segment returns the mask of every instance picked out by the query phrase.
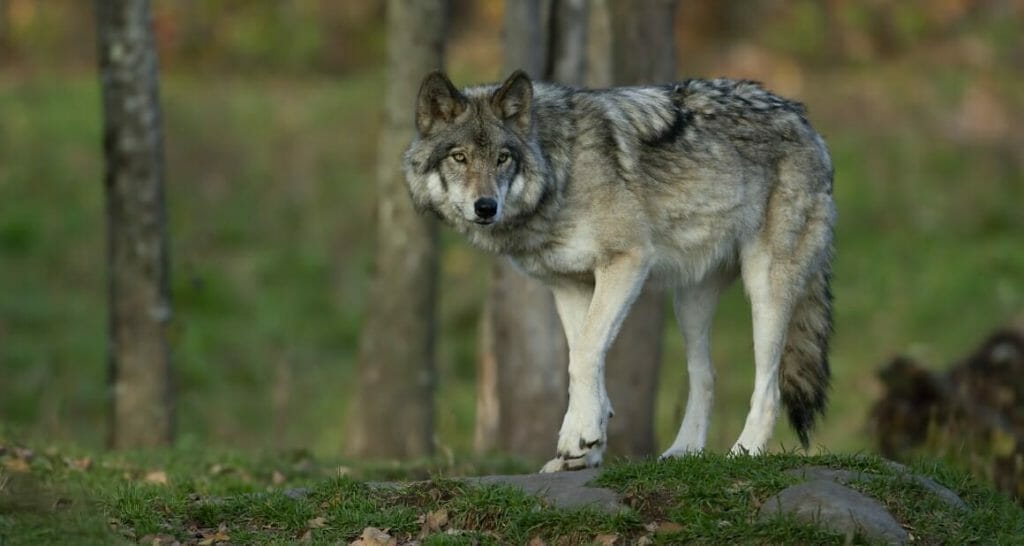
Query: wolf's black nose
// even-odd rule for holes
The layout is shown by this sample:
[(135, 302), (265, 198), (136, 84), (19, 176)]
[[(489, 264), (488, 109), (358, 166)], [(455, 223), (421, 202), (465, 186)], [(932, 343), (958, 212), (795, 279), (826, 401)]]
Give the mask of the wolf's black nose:
[(498, 207), (498, 203), (494, 198), (484, 197), (475, 201), (474, 205), (474, 209), (477, 216), (483, 219), (490, 219), (496, 215)]

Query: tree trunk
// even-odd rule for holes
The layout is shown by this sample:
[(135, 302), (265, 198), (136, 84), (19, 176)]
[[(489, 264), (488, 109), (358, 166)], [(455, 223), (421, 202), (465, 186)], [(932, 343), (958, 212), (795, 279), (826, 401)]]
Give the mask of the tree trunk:
[[(567, 369), (568, 349), (550, 290), (516, 270), (507, 259), (498, 258), (493, 269), (488, 300), (482, 317), (480, 354), (478, 360), (478, 390), (475, 447), (480, 452), (498, 449), (538, 460), (550, 457), (567, 403), (568, 382)], [(505, 63), (507, 73), (520, 67), (535, 78), (576, 85), (582, 84), (585, 66), (587, 7), (586, 0), (526, 0), (506, 3), (505, 26)]]
[(375, 269), (371, 283), (369, 305), (361, 336), (358, 362), (359, 374), (348, 451), (357, 456), (406, 458), (427, 455), (433, 451), (435, 360), (434, 352), (438, 266), (437, 220), (416, 213), (408, 196), (401, 168), (401, 155), (414, 135), (413, 117), (417, 91), (423, 77), (430, 71), (442, 67), (445, 35), (450, 3), (445, 0), (389, 0), (387, 5), (388, 43), (388, 71), (384, 121), (379, 142), (377, 173), (377, 223)]
[[(665, 323), (665, 306), (662, 292), (647, 286), (633, 307), (607, 357), (606, 363), (607, 385), (615, 413), (609, 424), (609, 452), (613, 454), (641, 456), (651, 454), (655, 449), (654, 422), (658, 375), (661, 358), (661, 341)], [(664, 83), (675, 79), (675, 44), (673, 31), (676, 0), (609, 0), (610, 11), (612, 74), (613, 85), (626, 85)]]
[(10, 11), (9, 0), (0, 0), (0, 64), (6, 61), (11, 57), (13, 46), (10, 34)]
[(169, 444), (173, 440), (174, 417), (171, 362), (165, 334), (171, 317), (168, 275), (169, 256), (165, 205), (161, 117), (159, 101), (157, 55), (153, 39), (150, 6), (147, 0), (100, 0), (96, 2), (99, 69), (103, 93), (106, 206), (108, 221), (110, 383), (113, 407), (110, 444), (118, 449)]

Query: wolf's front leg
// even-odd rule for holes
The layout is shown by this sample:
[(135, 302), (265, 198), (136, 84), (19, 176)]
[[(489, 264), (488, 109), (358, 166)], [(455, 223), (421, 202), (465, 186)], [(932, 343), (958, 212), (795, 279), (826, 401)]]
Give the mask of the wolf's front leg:
[(649, 268), (645, 255), (640, 252), (623, 253), (596, 270), (593, 296), (585, 310), (582, 326), (577, 333), (571, 333), (573, 309), (580, 310), (579, 304), (575, 306), (556, 290), (556, 302), (570, 341), (569, 386), (569, 406), (560, 430), (556, 457), (543, 466), (541, 473), (600, 466), (607, 441), (607, 422), (613, 411), (604, 384), (604, 366), (605, 356), (630, 308), (647, 278)]

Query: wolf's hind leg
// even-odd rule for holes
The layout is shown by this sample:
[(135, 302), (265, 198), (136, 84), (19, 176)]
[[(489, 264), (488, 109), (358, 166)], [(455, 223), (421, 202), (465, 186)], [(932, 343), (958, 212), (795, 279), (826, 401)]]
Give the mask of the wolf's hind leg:
[(755, 366), (755, 382), (749, 410), (743, 430), (731, 450), (735, 454), (757, 454), (763, 452), (773, 432), (780, 406), (779, 369), (782, 349), (790, 315), (785, 296), (771, 286), (770, 269), (770, 253), (760, 248), (748, 253), (743, 264), (743, 277), (750, 301), (752, 314)]
[(752, 309), (754, 352), (756, 374), (750, 409), (742, 432), (732, 449), (733, 453), (762, 453), (772, 435), (780, 407), (780, 365), (795, 306), (807, 291), (807, 280), (826, 266), (832, 230), (833, 206), (829, 194), (818, 194), (801, 203), (802, 208), (791, 202), (774, 206), (790, 208), (774, 211), (774, 221), (754, 240), (741, 249), (741, 271)]
[[(650, 270), (645, 257), (640, 252), (623, 255), (595, 271), (595, 287), (580, 330), (576, 336), (567, 332), (570, 341), (569, 386), (569, 406), (559, 433), (556, 457), (543, 466), (541, 473), (600, 466), (607, 441), (607, 422), (612, 410), (604, 383), (604, 366), (605, 356), (629, 309), (635, 300)], [(566, 307), (567, 295), (563, 293), (559, 307), (560, 314), (572, 309), (578, 311), (580, 299)]]
[(679, 456), (704, 450), (713, 405), (714, 371), (711, 358), (710, 335), (712, 322), (721, 291), (729, 284), (734, 276), (721, 273), (712, 273), (695, 286), (681, 286), (676, 289), (674, 300), (674, 308), (677, 320), (686, 344), (687, 365), (689, 389), (684, 417), (675, 440), (669, 449), (662, 454), (662, 458)]

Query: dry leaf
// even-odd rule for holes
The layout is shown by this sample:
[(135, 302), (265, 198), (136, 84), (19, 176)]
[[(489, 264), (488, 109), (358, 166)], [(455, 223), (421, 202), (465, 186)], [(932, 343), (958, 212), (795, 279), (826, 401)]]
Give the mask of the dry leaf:
[(677, 523), (673, 522), (659, 522), (656, 527), (654, 531), (657, 533), (670, 533), (682, 531), (684, 528), (683, 526)]
[(65, 459), (65, 462), (69, 468), (76, 470), (82, 471), (86, 471), (90, 469), (93, 463), (90, 457), (85, 457), (80, 459), (68, 458)]
[(299, 543), (304, 543), (311, 542), (312, 538), (312, 530), (307, 529), (301, 536), (299, 539)]
[(546, 545), (545, 541), (538, 536), (534, 536), (529, 542), (527, 546), (546, 546)]
[(151, 534), (143, 536), (139, 541), (140, 544), (156, 546), (180, 546), (181, 544), (174, 536), (166, 534)]
[(8, 470), (12, 472), (17, 472), (22, 473), (29, 472), (30, 468), (27, 460), (20, 458), (15, 458), (4, 461), (4, 467)]
[(274, 470), (272, 474), (271, 479), (273, 485), (280, 485), (287, 480), (286, 476), (282, 473), (276, 470)]
[(613, 546), (618, 543), (620, 537), (615, 534), (600, 534), (595, 537), (594, 542), (595, 543), (601, 546)]
[(447, 525), (449, 519), (447, 510), (441, 509), (420, 516), (419, 521), (421, 524), (420, 539), (434, 532), (438, 532)]
[(635, 544), (638, 546), (648, 546), (654, 543), (653, 539), (646, 535), (639, 538)]
[(311, 519), (307, 521), (307, 527), (311, 529), (317, 528), (321, 528), (325, 527), (327, 522), (326, 518), (321, 516), (322, 517), (316, 517)]
[(230, 537), (227, 533), (227, 529), (226, 524), (221, 523), (216, 531), (211, 533), (202, 533), (203, 539), (197, 543), (201, 546), (209, 546), (217, 543), (230, 541)]
[(388, 534), (386, 531), (375, 527), (365, 527), (361, 536), (350, 544), (350, 546), (397, 546), (397, 539)]
[(159, 470), (148, 472), (143, 478), (145, 482), (162, 485), (166, 485), (168, 482), (168, 478), (166, 472)]

